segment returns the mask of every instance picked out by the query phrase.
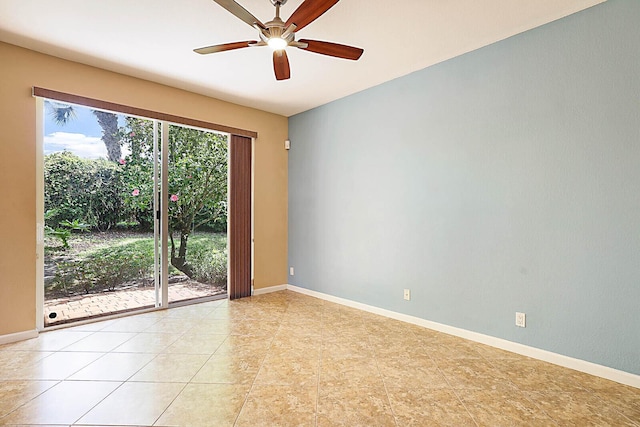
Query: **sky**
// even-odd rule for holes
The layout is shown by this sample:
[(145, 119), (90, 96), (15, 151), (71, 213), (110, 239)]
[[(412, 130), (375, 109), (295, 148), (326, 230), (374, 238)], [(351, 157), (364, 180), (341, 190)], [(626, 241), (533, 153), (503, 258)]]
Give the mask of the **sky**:
[[(107, 151), (101, 139), (102, 134), (102, 130), (98, 123), (97, 119), (89, 108), (74, 105), (76, 116), (69, 121), (64, 125), (59, 125), (53, 120), (48, 106), (45, 106), (44, 135), (44, 155), (67, 150), (83, 158), (95, 159), (100, 158), (107, 158)], [(119, 116), (120, 125), (124, 124), (124, 120), (123, 116)], [(123, 147), (123, 155), (126, 155), (126, 147)], [(64, 105), (61, 102), (55, 104)]]
[[(50, 112), (50, 108), (47, 104), (53, 101), (46, 101), (45, 105), (44, 128), (44, 153), (45, 155), (66, 150), (71, 152), (79, 157), (90, 159), (107, 158), (107, 151), (101, 139), (102, 135), (102, 129), (99, 125), (96, 116), (92, 113), (92, 109), (82, 106), (74, 105), (75, 117), (63, 125), (56, 124)], [(125, 125), (125, 115), (119, 113), (118, 118), (118, 125), (121, 127)], [(122, 158), (131, 153), (128, 146), (122, 146)], [(61, 102), (55, 102), (54, 105), (69, 105)]]

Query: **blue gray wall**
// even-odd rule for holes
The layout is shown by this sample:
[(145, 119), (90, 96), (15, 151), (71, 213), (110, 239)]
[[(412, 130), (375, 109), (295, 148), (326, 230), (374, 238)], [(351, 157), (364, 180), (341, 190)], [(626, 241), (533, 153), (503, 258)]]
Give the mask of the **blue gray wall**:
[[(309, 289), (532, 346), (640, 375), (640, 24), (640, 0), (611, 0), (601, 5), (487, 47), (290, 118), (289, 135), (293, 145), (289, 155), (289, 265), (296, 268), (288, 283)], [(514, 327), (516, 310), (527, 313), (527, 329)], [(411, 288), (412, 301), (403, 301), (403, 288)]]

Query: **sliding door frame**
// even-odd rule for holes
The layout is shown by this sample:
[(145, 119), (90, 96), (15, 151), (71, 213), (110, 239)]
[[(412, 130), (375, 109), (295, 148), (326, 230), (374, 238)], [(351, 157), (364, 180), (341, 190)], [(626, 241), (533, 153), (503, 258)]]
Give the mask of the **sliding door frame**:
[(38, 97), (36, 100), (36, 110), (35, 114), (36, 120), (36, 149), (35, 151), (36, 163), (36, 232), (36, 330), (41, 331), (44, 329), (44, 236), (45, 232), (44, 223), (44, 122), (44, 98)]
[[(239, 263), (233, 258), (232, 249), (230, 222), (245, 222), (244, 229), (249, 229), (248, 244), (244, 241), (244, 247), (248, 249), (248, 265), (244, 269), (249, 272), (249, 292), (243, 291), (241, 296), (250, 296), (253, 292), (254, 262), (254, 155), (257, 132), (235, 128), (218, 124), (90, 98), (37, 87), (33, 87), (32, 95), (36, 98), (36, 194), (36, 223), (37, 231), (36, 254), (36, 329), (40, 331), (44, 330), (44, 289), (43, 285), (44, 269), (44, 175), (43, 171), (44, 157), (44, 100), (49, 99), (86, 107), (150, 119), (154, 121), (154, 155), (156, 155), (154, 171), (154, 182), (158, 185), (158, 179), (161, 179), (159, 203), (154, 196), (154, 208), (160, 209), (160, 220), (156, 217), (154, 229), (160, 228), (160, 253), (157, 261), (160, 268), (154, 273), (156, 286), (156, 307), (137, 310), (132, 313), (140, 313), (189, 304), (191, 301), (168, 303), (168, 270), (169, 266), (168, 249), (168, 145), (169, 125), (174, 124), (214, 131), (228, 135), (229, 153), (228, 166), (232, 165), (232, 140), (237, 139), (249, 143), (249, 174), (242, 182), (245, 191), (249, 192), (249, 207), (241, 213), (245, 214), (237, 218), (233, 208), (231, 187), (237, 185), (232, 179), (231, 167), (228, 168), (228, 198), (230, 207), (228, 219), (228, 260), (227, 299), (235, 290), (236, 284), (232, 279), (231, 268)], [(71, 324), (76, 325), (129, 315), (133, 312), (128, 312), (92, 319), (80, 320)], [(161, 156), (160, 174), (157, 170), (157, 132), (160, 126)], [(46, 328), (50, 330), (69, 325), (59, 325)], [(246, 251), (244, 255), (242, 262), (247, 262)], [(158, 296), (158, 284), (161, 292)], [(245, 282), (242, 289), (246, 288)]]

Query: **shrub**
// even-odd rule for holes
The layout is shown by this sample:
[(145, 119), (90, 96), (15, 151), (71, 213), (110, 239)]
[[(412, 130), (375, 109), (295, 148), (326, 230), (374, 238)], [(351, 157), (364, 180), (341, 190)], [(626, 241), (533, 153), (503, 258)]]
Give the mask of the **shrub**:
[(194, 274), (194, 280), (199, 282), (226, 288), (227, 282), (227, 257), (226, 252), (221, 252), (214, 250), (207, 251), (193, 251), (190, 255), (190, 262), (192, 266)]
[(66, 293), (77, 293), (80, 288), (85, 294), (93, 290), (94, 286), (92, 274), (90, 267), (85, 262), (77, 260), (71, 260), (58, 263), (55, 277), (52, 285), (53, 289), (58, 289), (62, 288)]
[[(56, 274), (51, 284), (52, 290), (61, 290), (68, 294), (99, 292), (107, 290), (113, 290), (117, 287), (128, 282), (152, 282), (154, 263), (154, 243), (152, 238), (127, 238), (114, 241), (112, 245), (86, 252), (77, 259), (58, 262)], [(196, 233), (192, 238), (188, 256), (194, 272), (194, 279), (201, 283), (226, 288), (227, 280), (226, 234)], [(172, 269), (173, 273), (178, 273), (176, 269)]]
[(68, 294), (72, 291), (75, 283), (75, 263), (72, 261), (62, 261), (57, 263), (55, 276), (51, 286), (53, 290), (61, 290)]
[(86, 261), (87, 267), (92, 273), (94, 280), (94, 287), (96, 291), (113, 290), (118, 286), (126, 282), (140, 278), (140, 269), (137, 260), (122, 258), (118, 256), (93, 257)]
[(58, 229), (63, 221), (77, 221), (90, 224), (94, 227), (103, 230), (111, 228), (126, 214), (120, 193), (123, 187), (122, 178), (117, 164), (103, 159), (94, 160), (81, 158), (67, 151), (45, 155), (44, 167), (45, 189), (45, 211), (52, 213), (46, 220), (47, 225), (54, 229)]

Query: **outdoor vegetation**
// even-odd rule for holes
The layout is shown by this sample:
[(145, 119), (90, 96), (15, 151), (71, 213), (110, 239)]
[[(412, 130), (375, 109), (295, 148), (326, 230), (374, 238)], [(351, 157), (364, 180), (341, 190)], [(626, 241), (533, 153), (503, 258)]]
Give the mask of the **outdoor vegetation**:
[[(154, 158), (152, 121), (130, 117), (119, 120), (115, 114), (95, 111), (95, 116), (103, 131), (102, 140), (107, 148), (107, 159), (91, 159), (81, 158), (69, 151), (46, 154), (44, 165), (45, 191), (45, 291), (48, 297), (105, 291), (125, 287), (153, 285), (154, 249), (153, 230), (154, 226), (153, 191)], [(169, 126), (168, 186), (169, 236), (170, 276), (217, 287), (226, 287), (227, 159), (228, 152), (226, 137), (217, 134), (179, 126)], [(73, 119), (73, 106), (50, 106), (50, 113), (62, 124)]]

